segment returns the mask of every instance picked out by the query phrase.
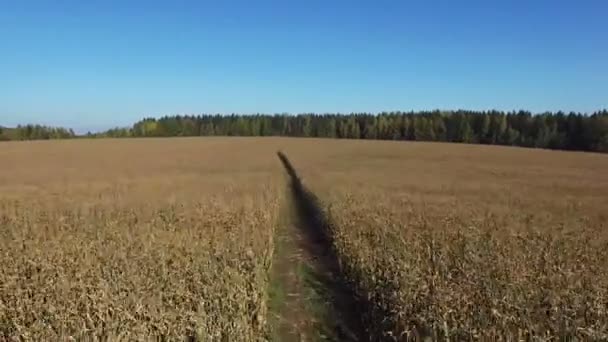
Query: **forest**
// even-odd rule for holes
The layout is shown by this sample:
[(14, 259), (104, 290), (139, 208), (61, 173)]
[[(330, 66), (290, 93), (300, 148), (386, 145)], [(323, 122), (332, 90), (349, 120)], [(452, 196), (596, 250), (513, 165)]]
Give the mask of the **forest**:
[[(269, 115), (265, 114), (243, 115), (176, 115), (144, 119), (127, 128), (115, 128), (99, 133), (87, 133), (84, 137), (161, 137), (184, 136), (276, 136), (395, 140), (453, 142), (504, 145), (569, 150), (608, 152), (608, 110), (598, 111), (590, 115), (578, 113), (551, 112), (536, 114), (526, 111), (503, 112), (499, 111), (436, 111), (399, 112), (336, 114), (303, 114), (293, 115), (283, 114)], [(69, 138), (77, 137), (71, 130), (41, 126), (28, 125), (16, 127), (10, 136), (0, 133), (0, 140), (15, 140)]]
[(39, 125), (29, 124), (21, 126), (21, 124), (15, 128), (8, 128), (0, 126), (0, 141), (17, 140), (38, 140), (61, 139), (75, 138), (77, 136), (73, 130), (60, 127), (54, 127)]

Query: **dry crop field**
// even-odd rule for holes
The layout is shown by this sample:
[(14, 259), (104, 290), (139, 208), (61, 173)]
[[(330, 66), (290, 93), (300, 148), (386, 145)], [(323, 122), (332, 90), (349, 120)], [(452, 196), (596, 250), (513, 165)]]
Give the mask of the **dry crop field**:
[(322, 142), (286, 149), (305, 184), (319, 197), (326, 207), (336, 249), (343, 265), (343, 271), (355, 287), (360, 296), (368, 300), (366, 318), (373, 337), (399, 340), (429, 338), (436, 340), (500, 339), (507, 340), (545, 340), (557, 338), (595, 340), (608, 339), (608, 168), (608, 159), (606, 155), (488, 146), (428, 143), (338, 141), (326, 145)]
[(259, 340), (265, 336), (267, 269), (270, 263), (273, 225), (276, 219), (283, 178), (271, 142), (236, 139), (98, 140), (10, 143), (0, 145), (0, 325), (0, 340), (21, 338), (48, 341), (73, 337), (79, 340), (149, 340), (154, 337), (175, 340), (190, 336), (203, 340)]
[(369, 338), (390, 340), (535, 339), (567, 338), (608, 339), (608, 155), (454, 144), (278, 138), (177, 138), (171, 139), (86, 140), (0, 143), (0, 339), (66, 340), (70, 338), (111, 340), (164, 338), (177, 341), (189, 336), (201, 340), (250, 341), (268, 339), (268, 276), (273, 260), (273, 239), (287, 192), (285, 172), (274, 153), (280, 149), (288, 156), (304, 184), (318, 198), (342, 272), (362, 305)]

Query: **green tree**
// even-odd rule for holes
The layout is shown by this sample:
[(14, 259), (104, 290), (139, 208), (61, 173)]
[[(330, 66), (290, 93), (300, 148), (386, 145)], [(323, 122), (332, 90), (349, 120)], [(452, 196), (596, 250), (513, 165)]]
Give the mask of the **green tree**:
[(490, 128), (491, 119), (489, 114), (482, 114), (481, 127), (480, 126), (479, 136), (478, 140), (480, 143), (487, 144), (491, 143), (491, 139)]
[(502, 137), (504, 136), (507, 129), (507, 123), (506, 116), (503, 114), (499, 114), (495, 116), (494, 116), (492, 133), (492, 137), (491, 140), (493, 144), (502, 144), (503, 142)]
[(467, 117), (463, 115), (460, 119), (458, 129), (457, 137), (457, 141), (460, 142), (469, 143), (473, 141), (473, 132), (470, 125), (469, 121)]
[(436, 140), (439, 141), (446, 141), (447, 137), (447, 131), (445, 123), (442, 117), (437, 117), (433, 118), (433, 132)]
[(501, 138), (502, 144), (511, 145), (515, 145), (517, 142), (519, 138), (519, 132), (510, 127), (508, 127), (503, 135), (502, 140)]

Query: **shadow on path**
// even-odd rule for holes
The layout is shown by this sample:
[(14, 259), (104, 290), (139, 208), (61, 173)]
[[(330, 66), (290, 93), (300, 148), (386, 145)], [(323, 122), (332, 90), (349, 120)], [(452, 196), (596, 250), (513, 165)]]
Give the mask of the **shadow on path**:
[(316, 313), (316, 327), (318, 334), (326, 340), (343, 341), (369, 341), (370, 339), (365, 330), (362, 318), (359, 313), (361, 308), (353, 292), (346, 284), (341, 274), (338, 259), (332, 247), (333, 239), (329, 223), (315, 195), (306, 189), (297, 173), (285, 154), (276, 152), (289, 176), (293, 200), (295, 235), (299, 249), (307, 255), (308, 262), (299, 271), (307, 286), (316, 298), (307, 298), (313, 302), (322, 302), (321, 314)]

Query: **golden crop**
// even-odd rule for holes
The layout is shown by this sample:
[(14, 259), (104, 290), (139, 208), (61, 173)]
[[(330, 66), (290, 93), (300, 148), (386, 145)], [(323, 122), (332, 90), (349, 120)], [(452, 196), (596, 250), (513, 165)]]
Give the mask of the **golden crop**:
[(267, 286), (273, 255), (273, 237), (281, 203), (288, 203), (284, 171), (274, 152), (285, 151), (306, 187), (317, 195), (328, 219), (332, 245), (347, 279), (359, 296), (366, 325), (372, 337), (397, 340), (539, 339), (570, 338), (602, 340), (608, 338), (608, 212), (608, 159), (605, 155), (499, 147), (430, 143), (273, 138), (174, 138), (0, 143), (0, 340), (148, 340), (152, 339), (245, 341), (264, 340), (268, 337)]
[(273, 229), (277, 214), (282, 176), (271, 148), (225, 139), (176, 139), (172, 140), (130, 140), (32, 142), (0, 146), (0, 285), (0, 339), (58, 340), (71, 337), (81, 340), (153, 339), (183, 340), (187, 335), (202, 340), (259, 340), (265, 337), (267, 271), (270, 264)]
[[(500, 339), (505, 340), (571, 338), (599, 340), (608, 338), (608, 215), (608, 159), (604, 155), (511, 148), (422, 143), (361, 142), (335, 143), (329, 154), (319, 155), (296, 146), (288, 152), (308, 185), (326, 204), (335, 247), (340, 256), (344, 271), (367, 303), (368, 320), (372, 336), (401, 340), (430, 338), (434, 340)], [(308, 165), (323, 165), (322, 171)]]

